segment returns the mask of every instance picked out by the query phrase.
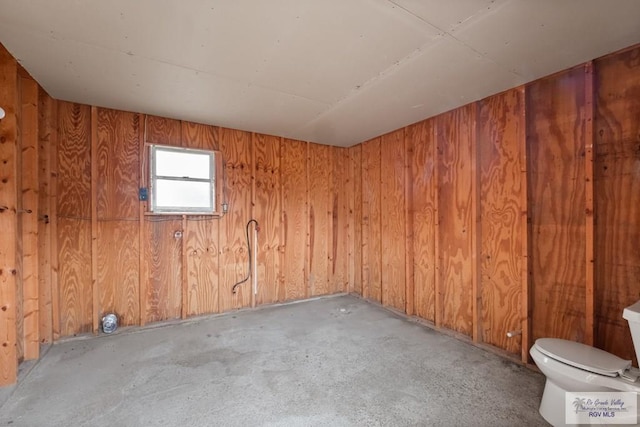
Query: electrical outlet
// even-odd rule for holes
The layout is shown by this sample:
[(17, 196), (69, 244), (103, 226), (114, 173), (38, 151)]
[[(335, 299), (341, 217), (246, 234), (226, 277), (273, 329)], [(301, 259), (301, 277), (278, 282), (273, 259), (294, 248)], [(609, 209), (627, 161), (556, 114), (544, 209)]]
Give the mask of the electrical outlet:
[(142, 201), (147, 201), (148, 199), (148, 192), (147, 188), (140, 188), (139, 191), (139, 200)]

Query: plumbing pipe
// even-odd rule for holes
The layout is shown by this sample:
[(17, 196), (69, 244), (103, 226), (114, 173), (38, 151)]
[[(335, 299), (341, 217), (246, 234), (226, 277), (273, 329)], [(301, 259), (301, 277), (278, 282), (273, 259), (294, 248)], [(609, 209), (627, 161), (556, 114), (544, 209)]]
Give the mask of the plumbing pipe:
[(516, 331), (508, 331), (506, 335), (507, 335), (508, 338), (512, 338), (514, 337), (522, 334), (522, 331), (518, 330)]
[(254, 309), (257, 304), (256, 300), (257, 298), (257, 289), (258, 285), (257, 281), (258, 275), (257, 266), (258, 238), (259, 227), (257, 225), (254, 229), (253, 257), (253, 296), (252, 300)]

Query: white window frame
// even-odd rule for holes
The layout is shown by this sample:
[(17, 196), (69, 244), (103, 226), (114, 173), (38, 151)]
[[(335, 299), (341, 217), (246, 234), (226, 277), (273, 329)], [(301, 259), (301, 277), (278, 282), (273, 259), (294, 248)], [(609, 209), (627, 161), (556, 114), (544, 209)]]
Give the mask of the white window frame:
[[(217, 175), (221, 170), (220, 164), (221, 160), (220, 152), (212, 150), (205, 150), (171, 146), (152, 144), (149, 147), (149, 170), (150, 174), (149, 183), (150, 188), (149, 195), (150, 200), (149, 205), (150, 212), (160, 214), (181, 214), (204, 215), (215, 215), (219, 214), (217, 207), (220, 180), (218, 180)], [(158, 199), (157, 195), (158, 187), (157, 180), (167, 180), (183, 182), (195, 182), (202, 183), (204, 182), (209, 184), (209, 204), (205, 207), (181, 206), (157, 206), (156, 202)], [(159, 176), (156, 172), (156, 153), (160, 151), (165, 152), (186, 153), (203, 155), (209, 157), (210, 166), (208, 179), (202, 178), (167, 176)]]

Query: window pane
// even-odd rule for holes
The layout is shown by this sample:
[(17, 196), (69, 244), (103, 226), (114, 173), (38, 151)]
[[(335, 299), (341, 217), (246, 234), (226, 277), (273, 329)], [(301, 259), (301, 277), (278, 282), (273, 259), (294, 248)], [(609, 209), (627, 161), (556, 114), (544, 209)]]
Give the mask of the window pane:
[(156, 182), (156, 195), (155, 206), (160, 209), (167, 208), (177, 208), (178, 212), (180, 207), (187, 209), (192, 208), (204, 208), (209, 211), (213, 209), (212, 202), (212, 189), (209, 182), (175, 181), (158, 179)]
[(202, 179), (210, 179), (211, 158), (209, 154), (205, 153), (184, 152), (156, 149), (155, 154), (155, 168), (156, 176), (184, 177)]

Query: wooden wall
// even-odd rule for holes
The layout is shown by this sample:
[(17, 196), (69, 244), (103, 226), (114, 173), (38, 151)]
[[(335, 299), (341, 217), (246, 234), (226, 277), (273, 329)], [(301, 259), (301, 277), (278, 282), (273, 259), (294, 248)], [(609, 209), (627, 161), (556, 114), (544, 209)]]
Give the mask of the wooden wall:
[[(230, 129), (58, 101), (48, 96), (4, 48), (0, 48), (0, 93), (7, 116), (0, 123), (0, 227), (4, 232), (0, 245), (0, 385), (15, 382), (18, 361), (39, 357), (39, 343), (50, 343), (62, 337), (98, 331), (102, 314), (116, 312), (122, 325), (137, 325), (348, 291), (527, 361), (529, 347), (539, 336), (559, 337), (592, 344), (625, 358), (635, 357), (622, 309), (640, 299), (640, 256), (635, 244), (640, 238), (640, 123), (640, 47), (636, 46), (406, 127), (346, 149)], [(148, 214), (146, 202), (138, 200), (138, 188), (148, 186), (147, 146), (151, 143), (220, 150), (224, 159), (222, 199), (229, 203), (229, 212), (221, 217)], [(234, 295), (230, 289), (248, 273), (245, 226), (251, 218), (258, 220), (257, 295), (248, 281)]]
[[(640, 233), (640, 45), (441, 114), (351, 148), (351, 168), (361, 172), (362, 247), (361, 268), (350, 277), (362, 276), (362, 285), (353, 283), (353, 291), (391, 308), (413, 315), (484, 345), (488, 345), (528, 362), (528, 349), (539, 337), (558, 337), (594, 345), (625, 358), (635, 357), (629, 330), (621, 310), (640, 299), (640, 253), (636, 248)], [(403, 161), (408, 165), (404, 186), (399, 178)], [(407, 244), (400, 241), (404, 226)]]

